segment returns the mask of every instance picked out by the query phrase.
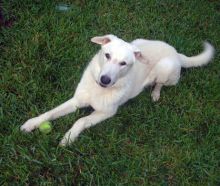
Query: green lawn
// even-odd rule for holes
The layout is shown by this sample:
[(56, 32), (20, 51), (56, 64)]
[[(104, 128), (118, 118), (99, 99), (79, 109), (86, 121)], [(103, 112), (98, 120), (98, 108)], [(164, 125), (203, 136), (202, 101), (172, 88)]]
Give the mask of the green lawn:
[[(0, 28), (0, 185), (157, 185), (220, 185), (220, 57), (219, 53), (220, 39), (220, 2), (216, 0), (160, 0), (118, 1), (108, 0), (62, 1), (72, 5), (71, 12), (58, 12), (55, 8), (59, 1), (45, 0), (4, 0), (2, 6), (6, 19), (15, 16), (16, 20), (11, 28)], [(203, 68), (195, 68), (184, 70), (179, 84), (174, 87), (167, 87), (162, 90), (160, 102), (152, 103), (149, 88), (137, 97), (120, 108), (116, 116), (82, 133), (76, 142), (71, 147), (63, 148), (57, 146), (63, 135), (79, 117), (89, 114), (89, 110), (82, 110), (53, 122), (54, 126), (52, 132), (48, 135), (43, 135), (37, 130), (30, 134), (24, 134), (19, 131), (19, 127), (28, 119), (46, 111), (69, 99), (73, 94), (84, 68), (99, 47), (89, 42), (91, 37), (108, 33), (112, 33), (126, 40), (130, 41), (136, 38), (146, 38), (163, 40), (173, 45), (178, 51), (187, 55), (198, 54), (202, 49), (202, 42), (207, 39), (216, 47), (216, 54), (212, 63)]]

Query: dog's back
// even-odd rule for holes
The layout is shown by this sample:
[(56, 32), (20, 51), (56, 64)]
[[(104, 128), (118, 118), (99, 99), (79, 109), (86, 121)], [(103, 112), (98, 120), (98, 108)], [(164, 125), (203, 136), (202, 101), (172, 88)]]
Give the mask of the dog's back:
[(157, 62), (161, 59), (167, 57), (176, 55), (177, 53), (176, 49), (170, 45), (162, 41), (153, 40), (137, 39), (132, 42), (132, 43), (140, 49), (143, 56), (147, 63), (149, 62), (152, 64), (156, 63)]

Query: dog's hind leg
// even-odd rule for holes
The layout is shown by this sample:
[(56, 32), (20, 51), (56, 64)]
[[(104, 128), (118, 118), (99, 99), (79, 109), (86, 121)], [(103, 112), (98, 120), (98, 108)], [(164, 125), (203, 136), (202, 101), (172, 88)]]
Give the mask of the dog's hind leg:
[(170, 85), (174, 85), (178, 82), (180, 75), (180, 71), (181, 67), (179, 61), (174, 57), (168, 57), (160, 60), (155, 66), (150, 75), (151, 78), (152, 76), (155, 80), (154, 79), (155, 86), (151, 94), (153, 101), (158, 101), (160, 97), (160, 92), (163, 85), (170, 86)]
[(76, 111), (76, 109), (81, 107), (86, 106), (85, 103), (80, 102), (77, 98), (78, 97), (74, 97), (59, 106), (43, 114), (42, 114), (37, 117), (30, 119), (23, 124), (20, 129), (23, 131), (28, 132), (30, 132), (36, 128), (38, 128), (41, 123), (45, 121), (54, 120), (56, 120), (55, 119), (68, 114), (72, 112)]
[(160, 92), (163, 85), (164, 84), (158, 83), (157, 82), (151, 94), (151, 96), (153, 100), (154, 101), (158, 101), (160, 97)]
[(75, 123), (72, 127), (65, 135), (63, 139), (61, 140), (60, 145), (63, 146), (69, 145), (72, 142), (76, 139), (83, 130), (92, 126), (93, 126), (102, 121), (113, 116), (116, 112), (117, 111), (106, 112), (94, 111), (93, 113), (88, 116), (81, 118), (75, 122)]

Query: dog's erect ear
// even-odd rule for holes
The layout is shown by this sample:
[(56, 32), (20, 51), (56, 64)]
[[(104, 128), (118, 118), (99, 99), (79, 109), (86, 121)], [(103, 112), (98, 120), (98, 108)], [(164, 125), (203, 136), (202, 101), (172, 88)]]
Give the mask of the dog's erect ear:
[(148, 62), (148, 60), (144, 58), (140, 50), (140, 49), (133, 45), (134, 54), (136, 59), (141, 62), (145, 64), (149, 63)]
[(92, 42), (97, 44), (104, 45), (110, 42), (115, 38), (117, 37), (113, 35), (106, 35), (104, 36), (97, 36), (92, 38), (91, 41)]
[(136, 59), (140, 60), (142, 57), (142, 55), (140, 49), (133, 45), (132, 45), (134, 53)]
[(142, 55), (140, 51), (135, 51), (134, 54), (136, 59), (138, 59), (142, 58)]

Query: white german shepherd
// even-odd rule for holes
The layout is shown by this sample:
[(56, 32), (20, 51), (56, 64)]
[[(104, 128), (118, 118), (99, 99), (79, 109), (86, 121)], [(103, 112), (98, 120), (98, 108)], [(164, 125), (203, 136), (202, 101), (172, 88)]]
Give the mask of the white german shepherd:
[(214, 54), (214, 49), (207, 41), (204, 45), (205, 49), (201, 54), (193, 57), (188, 57), (182, 54), (179, 54), (173, 47), (166, 43), (161, 41), (155, 41), (140, 39), (135, 40), (130, 43), (126, 42), (119, 38), (113, 35), (106, 35), (104, 36), (91, 38), (91, 41), (97, 44), (101, 45), (101, 49), (93, 58), (86, 69), (78, 85), (74, 95), (71, 99), (57, 107), (37, 117), (30, 119), (20, 127), (22, 131), (29, 132), (38, 127), (42, 122), (55, 119), (75, 111), (78, 108), (86, 107), (90, 105), (94, 108), (94, 112), (88, 116), (81, 118), (75, 122), (71, 129), (67, 132), (62, 140), (61, 139), (60, 145), (64, 146), (69, 144), (75, 140), (84, 129), (91, 127), (104, 120), (113, 116), (117, 111), (118, 107), (137, 95), (148, 85), (155, 84), (154, 90), (151, 93), (153, 101), (157, 101), (159, 99), (162, 86), (173, 85), (177, 84), (180, 77), (181, 67), (187, 68), (201, 66), (207, 64), (212, 58)]

